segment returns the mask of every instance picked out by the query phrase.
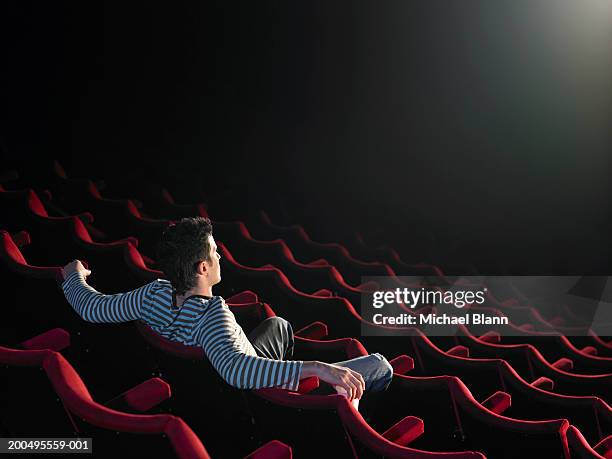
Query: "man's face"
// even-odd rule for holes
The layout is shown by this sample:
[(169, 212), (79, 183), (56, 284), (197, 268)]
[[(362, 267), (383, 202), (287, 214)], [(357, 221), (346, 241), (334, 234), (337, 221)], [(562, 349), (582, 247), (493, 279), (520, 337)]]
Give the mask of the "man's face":
[(220, 264), (220, 255), (217, 251), (217, 246), (211, 234), (209, 237), (209, 244), (210, 248), (209, 259), (208, 261), (204, 261), (205, 266), (208, 272), (208, 280), (211, 286), (217, 284), (221, 281)]

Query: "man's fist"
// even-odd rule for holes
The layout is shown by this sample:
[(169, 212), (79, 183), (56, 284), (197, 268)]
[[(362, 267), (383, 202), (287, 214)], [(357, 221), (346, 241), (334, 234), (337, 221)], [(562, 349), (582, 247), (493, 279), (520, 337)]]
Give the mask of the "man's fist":
[(65, 279), (74, 272), (78, 272), (85, 278), (91, 274), (91, 271), (84, 266), (80, 260), (74, 260), (66, 265), (62, 268), (62, 272), (64, 279)]

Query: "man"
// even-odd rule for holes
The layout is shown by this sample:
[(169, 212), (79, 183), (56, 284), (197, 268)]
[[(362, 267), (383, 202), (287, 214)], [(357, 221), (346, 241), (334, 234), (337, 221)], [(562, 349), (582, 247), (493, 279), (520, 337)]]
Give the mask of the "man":
[(78, 259), (63, 267), (64, 279), (62, 287), (68, 301), (82, 319), (91, 322), (118, 322), (142, 320), (163, 337), (185, 344), (201, 346), (214, 368), (227, 383), (239, 389), (255, 389), (273, 387), (297, 390), (300, 380), (314, 375), (328, 383), (356, 404), (365, 391), (379, 392), (386, 389), (392, 378), (393, 370), (387, 360), (378, 353), (334, 364), (315, 361), (302, 361), (290, 360), (293, 352), (293, 330), (286, 320), (276, 317), (266, 319), (247, 336), (221, 297), (212, 295), (212, 287), (221, 281), (219, 257), (209, 218), (197, 217), (183, 219), (165, 230), (158, 248), (158, 264), (169, 280), (159, 279), (130, 292), (105, 296), (87, 284), (86, 279), (90, 272)]

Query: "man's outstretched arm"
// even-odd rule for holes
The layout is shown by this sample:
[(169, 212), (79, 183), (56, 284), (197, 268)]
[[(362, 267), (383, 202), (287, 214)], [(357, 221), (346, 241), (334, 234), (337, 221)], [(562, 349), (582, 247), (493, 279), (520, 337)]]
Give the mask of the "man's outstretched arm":
[(311, 376), (315, 376), (332, 385), (342, 387), (349, 395), (349, 399), (360, 398), (365, 387), (365, 383), (361, 375), (348, 368), (316, 361), (281, 361), (248, 354), (245, 350), (250, 344), (235, 338), (235, 319), (225, 303), (220, 297), (216, 297), (208, 307), (203, 325), (199, 330), (195, 338), (196, 342), (201, 345), (214, 368), (225, 381), (232, 386), (241, 389), (257, 389), (275, 387), (297, 391), (300, 380)]
[(67, 300), (80, 317), (88, 322), (101, 323), (115, 323), (136, 320), (141, 318), (141, 307), (143, 299), (147, 296), (152, 284), (148, 284), (135, 290), (124, 293), (109, 295), (102, 294), (86, 283), (86, 278), (91, 272), (83, 266), (80, 261), (76, 260), (63, 267), (64, 280), (62, 284), (62, 288)]

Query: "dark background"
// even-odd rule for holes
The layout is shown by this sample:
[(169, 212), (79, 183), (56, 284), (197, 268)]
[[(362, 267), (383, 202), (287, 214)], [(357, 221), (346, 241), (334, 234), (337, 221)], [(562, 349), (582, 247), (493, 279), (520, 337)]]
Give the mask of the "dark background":
[(374, 243), (387, 242), (397, 247), (405, 260), (476, 265), (481, 273), (611, 273), (610, 167), (612, 111), (612, 35), (610, 3), (598, 0), (580, 1), (449, 2), (436, 0), (367, 2), (245, 2), (133, 3), (8, 1), (2, 3), (3, 55), (2, 149), (5, 165), (36, 167), (42, 157), (59, 157), (70, 175), (103, 177), (128, 176), (165, 184), (184, 202), (233, 193), (249, 208), (267, 207), (282, 222), (302, 222), (319, 238), (327, 241), (358, 228)]

